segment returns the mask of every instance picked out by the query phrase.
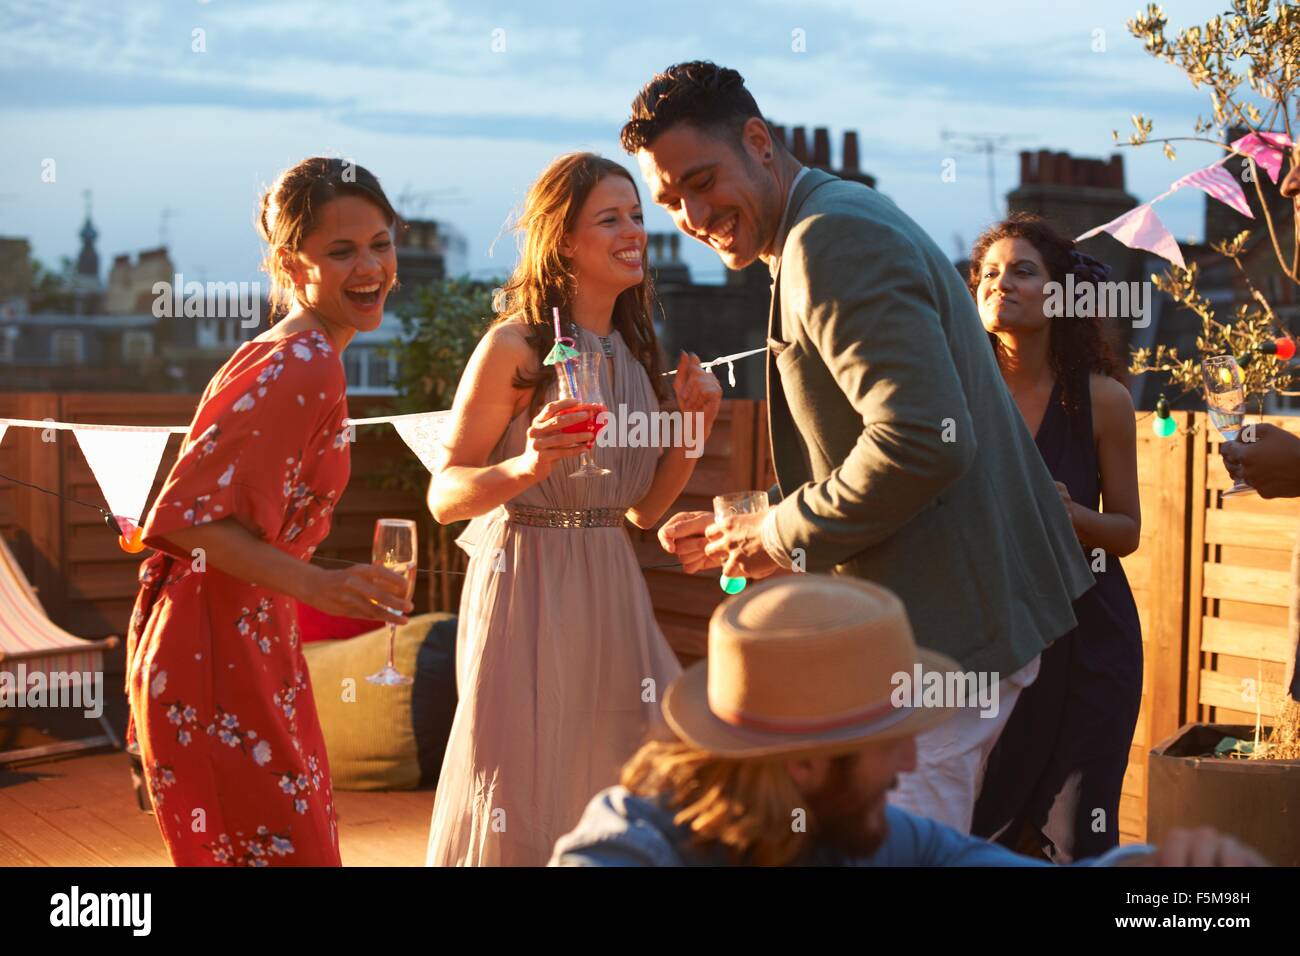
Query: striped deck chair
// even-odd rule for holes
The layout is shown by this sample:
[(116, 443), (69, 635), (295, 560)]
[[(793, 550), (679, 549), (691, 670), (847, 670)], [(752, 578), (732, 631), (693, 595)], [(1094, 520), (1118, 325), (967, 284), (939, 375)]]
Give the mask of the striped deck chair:
[[(24, 671), (28, 676), (37, 670), (47, 673), (60, 672), (66, 674), (103, 673), (103, 651), (118, 646), (118, 637), (95, 641), (79, 638), (61, 629), (50, 620), (6, 542), (0, 537), (0, 672), (9, 672), (15, 685)], [(98, 718), (104, 734), (42, 746), (0, 752), (0, 765), (105, 746), (121, 747), (120, 742), (102, 712)]]

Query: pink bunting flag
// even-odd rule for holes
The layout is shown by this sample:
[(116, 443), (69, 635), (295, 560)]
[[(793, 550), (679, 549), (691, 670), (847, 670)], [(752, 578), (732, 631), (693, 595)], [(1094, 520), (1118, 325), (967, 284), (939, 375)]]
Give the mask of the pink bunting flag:
[(1113, 220), (1089, 231), (1078, 237), (1076, 241), (1081, 241), (1105, 231), (1130, 248), (1140, 248), (1154, 253), (1185, 269), (1185, 262), (1178, 244), (1159, 218), (1150, 204), (1144, 204), (1130, 210)]
[(1230, 144), (1235, 152), (1254, 158), (1256, 164), (1267, 172), (1272, 182), (1277, 183), (1284, 152), (1292, 146), (1292, 142), (1283, 134), (1266, 132), (1262, 133), (1252, 132), (1238, 139)]
[(1213, 198), (1232, 207), (1244, 216), (1254, 218), (1240, 184), (1232, 172), (1220, 163), (1210, 166), (1187, 175), (1175, 182), (1171, 188), (1175, 189), (1185, 185), (1191, 185), (1201, 189)]

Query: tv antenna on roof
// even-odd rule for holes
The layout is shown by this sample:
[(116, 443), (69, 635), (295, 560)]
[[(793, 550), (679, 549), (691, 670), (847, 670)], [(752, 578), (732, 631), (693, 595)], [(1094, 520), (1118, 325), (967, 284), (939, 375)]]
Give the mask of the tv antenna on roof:
[(983, 154), (987, 156), (987, 177), (990, 206), (995, 218), (1001, 218), (1004, 214), (1003, 208), (997, 197), (995, 178), (995, 154), (1011, 152), (1000, 147), (1014, 138), (1008, 134), (987, 134), (954, 132), (945, 129), (940, 132), (943, 142), (954, 142), (962, 151)]
[(159, 242), (160, 246), (167, 247), (169, 239), (168, 222), (180, 211), (168, 206), (164, 206), (160, 212)]
[(416, 219), (421, 218), (426, 208), (432, 205), (463, 205), (470, 202), (457, 187), (416, 192), (408, 183), (397, 197), (397, 210), (402, 219)]

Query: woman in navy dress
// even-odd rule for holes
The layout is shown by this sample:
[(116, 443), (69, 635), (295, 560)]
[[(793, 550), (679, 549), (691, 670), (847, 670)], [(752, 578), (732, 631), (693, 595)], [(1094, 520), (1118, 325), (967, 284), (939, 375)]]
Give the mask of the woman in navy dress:
[(1076, 297), (1085, 284), (1103, 282), (1108, 268), (1081, 252), (1038, 217), (1020, 214), (985, 231), (972, 250), (970, 282), (1005, 380), (1056, 484), (1098, 583), (1073, 603), (1078, 627), (1044, 650), (1038, 679), (1021, 694), (1007, 726), (989, 759), (971, 831), (1022, 850), (1037, 850), (1059, 863), (1097, 855), (1118, 844), (1120, 794), (1142, 694), (1142, 651), (1139, 615), (1119, 559), (1138, 549), (1140, 525), (1134, 410), (1128, 390), (1113, 377), (1118, 367), (1100, 320), (1083, 300), (1064, 301), (1065, 275), (1072, 272)]

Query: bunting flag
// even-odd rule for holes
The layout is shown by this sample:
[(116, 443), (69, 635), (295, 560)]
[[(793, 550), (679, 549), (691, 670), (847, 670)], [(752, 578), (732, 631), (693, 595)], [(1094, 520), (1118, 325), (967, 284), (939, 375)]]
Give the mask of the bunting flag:
[(1252, 132), (1234, 141), (1230, 144), (1235, 152), (1252, 157), (1258, 165), (1267, 172), (1272, 182), (1277, 183), (1284, 152), (1292, 146), (1292, 142), (1283, 134), (1267, 132)]
[(435, 451), (450, 418), (450, 411), (437, 411), (410, 415), (396, 416), (388, 419), (411, 450), (432, 475), (435, 467)]
[[(73, 432), (124, 538), (130, 541), (145, 513), (147, 500), (170, 434), (189, 434), (189, 425), (165, 426), (105, 425), (64, 422), (51, 419), (34, 420), (0, 417), (0, 442), (9, 426)], [(345, 419), (345, 427), (391, 423), (409, 448), (431, 473), (435, 466), (435, 452), (446, 431), (452, 413), (448, 410), (430, 412)], [(731, 385), (735, 386), (733, 363), (737, 360), (766, 352), (764, 347), (722, 356), (700, 364), (705, 369), (726, 364)], [(673, 370), (661, 373), (665, 376), (676, 375)]]
[(1149, 202), (1128, 211), (1115, 219), (1091, 230), (1078, 237), (1077, 241), (1085, 240), (1105, 231), (1128, 247), (1142, 249), (1155, 253), (1181, 268), (1186, 267), (1181, 251), (1176, 241), (1156, 214)]
[(145, 505), (169, 437), (167, 431), (119, 431), (100, 428), (85, 428), (73, 427), (72, 430), (111, 511), (116, 519), (124, 537), (129, 540), (143, 519)]
[(1175, 182), (1171, 188), (1176, 189), (1184, 185), (1190, 185), (1203, 190), (1211, 197), (1233, 208), (1244, 216), (1254, 219), (1240, 183), (1234, 174), (1222, 164), (1215, 164), (1183, 177)]

